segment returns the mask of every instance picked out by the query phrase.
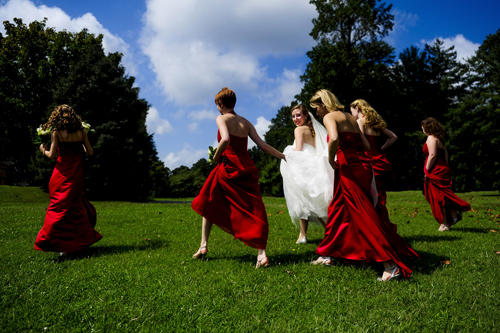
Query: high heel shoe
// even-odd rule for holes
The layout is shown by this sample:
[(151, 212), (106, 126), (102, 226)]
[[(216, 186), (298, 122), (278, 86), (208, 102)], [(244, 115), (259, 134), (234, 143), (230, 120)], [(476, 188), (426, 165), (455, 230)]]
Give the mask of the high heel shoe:
[(268, 259), (267, 256), (264, 256), (263, 258), (259, 260), (257, 256), (257, 261), (256, 266), (255, 268), (257, 269), (261, 267), (268, 267), (270, 264)]
[(193, 255), (193, 259), (202, 259), (207, 255), (208, 251), (206, 244), (205, 246), (201, 246), (197, 252)]
[[(395, 265), (388, 268), (383, 271), (385, 272), (389, 272), (392, 270), (391, 274), (389, 278), (385, 280), (381, 277), (382, 278), (377, 278), (377, 281), (389, 281), (394, 278), (399, 277), (401, 273), (401, 271), (397, 265)], [(396, 275), (396, 271), (398, 271), (398, 272)]]
[(308, 242), (307, 237), (303, 237), (303, 238), (297, 241), (296, 244), (306, 244)]
[(462, 220), (462, 212), (457, 211), (454, 218), (453, 219), (452, 226), (456, 224), (460, 221)]
[(439, 231), (444, 232), (442, 231), (447, 231), (449, 230), (449, 226), (445, 224), (444, 224), (440, 225), (440, 226), (438, 230)]
[(325, 257), (321, 256), (316, 260), (311, 262), (311, 264), (316, 265), (320, 265), (331, 266), (331, 258), (329, 257)]

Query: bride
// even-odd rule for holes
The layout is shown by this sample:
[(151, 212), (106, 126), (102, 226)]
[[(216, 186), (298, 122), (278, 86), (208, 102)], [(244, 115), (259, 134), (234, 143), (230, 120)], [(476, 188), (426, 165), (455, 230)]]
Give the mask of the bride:
[(328, 208), (333, 196), (334, 171), (328, 161), (327, 140), (327, 131), (304, 106), (299, 104), (292, 108), (292, 120), (297, 127), (294, 132), (295, 139), (293, 145), (285, 147), (284, 153), (287, 162), (282, 161), (280, 168), (283, 179), (284, 192), (291, 220), (296, 226), (298, 219), (300, 222), (300, 233), (296, 244), (307, 243), (307, 230), (309, 221), (319, 222), (325, 227), (325, 220), (328, 216)]

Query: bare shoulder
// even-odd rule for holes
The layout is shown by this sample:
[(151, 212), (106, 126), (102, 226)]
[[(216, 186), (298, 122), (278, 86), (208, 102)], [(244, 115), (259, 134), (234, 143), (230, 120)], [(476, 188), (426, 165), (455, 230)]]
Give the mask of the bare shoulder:
[(310, 131), (309, 127), (304, 125), (305, 126), (297, 126), (294, 131), (295, 132), (293, 133), (300, 134), (311, 132)]

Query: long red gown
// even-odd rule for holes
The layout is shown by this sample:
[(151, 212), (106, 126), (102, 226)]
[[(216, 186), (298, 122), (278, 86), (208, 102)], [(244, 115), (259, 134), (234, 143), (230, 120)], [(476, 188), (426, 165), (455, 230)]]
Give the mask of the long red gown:
[(393, 228), (397, 228), (396, 225), (390, 222), (388, 211), (386, 207), (387, 198), (386, 189), (386, 185), (392, 173), (392, 166), (387, 158), (385, 153), (381, 148), (387, 139), (385, 136), (365, 135), (370, 145), (370, 150), (365, 152), (366, 156), (371, 160), (373, 171), (374, 173), (378, 196), (378, 200), (376, 208), (377, 211), (381, 217), (385, 222), (390, 224)]
[[(268, 234), (268, 222), (265, 207), (259, 190), (258, 171), (248, 153), (247, 146), (248, 137), (241, 137), (230, 135), (230, 142), (222, 155), (221, 160), (225, 157), (228, 161), (218, 163), (207, 179), (199, 194), (192, 202), (192, 209), (205, 218), (247, 245), (257, 249), (266, 249)], [(218, 142), (221, 138), (220, 133), (218, 133)]]
[(324, 239), (315, 252), (322, 256), (336, 257), (345, 259), (381, 262), (392, 260), (399, 266), (404, 276), (408, 277), (412, 272), (402, 261), (399, 256), (403, 255), (419, 257), (417, 253), (395, 232), (391, 226), (383, 222), (373, 206), (370, 192), (372, 176), (372, 169), (370, 161), (366, 156), (363, 150), (360, 134), (351, 132), (339, 132), (340, 141), (337, 153), (337, 159), (338, 167), (335, 171), (334, 192), (334, 197), (329, 207)]
[(102, 236), (94, 229), (96, 222), (96, 212), (94, 207), (86, 198), (84, 194), (83, 151), (83, 141), (76, 142), (60, 142), (58, 149), (58, 158), (52, 175), (49, 184), (50, 203), (46, 213), (45, 222), (36, 239), (34, 246), (36, 250), (58, 252), (74, 252), (85, 248), (100, 240)]
[(437, 150), (437, 157), (430, 173), (426, 168), (429, 152), (426, 142), (423, 147), (423, 151), (426, 156), (424, 167), (424, 172), (426, 176), (424, 183), (424, 192), (426, 200), (430, 203), (433, 215), (439, 224), (443, 223), (444, 219), (443, 211), (446, 211), (448, 224), (452, 221), (451, 215), (449, 214), (448, 209), (457, 212), (467, 211), (471, 209), (470, 205), (465, 201), (456, 196), (451, 189), (452, 181), (452, 171), (446, 163), (445, 154), (445, 149), (439, 148)]

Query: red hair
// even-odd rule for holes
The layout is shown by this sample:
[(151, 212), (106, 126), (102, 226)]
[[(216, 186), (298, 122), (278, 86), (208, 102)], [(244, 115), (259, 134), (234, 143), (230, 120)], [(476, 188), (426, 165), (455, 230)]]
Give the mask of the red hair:
[(233, 109), (235, 105), (236, 101), (236, 94), (230, 89), (226, 87), (224, 87), (220, 92), (216, 94), (215, 99), (215, 104), (219, 106), (224, 106), (230, 109)]

